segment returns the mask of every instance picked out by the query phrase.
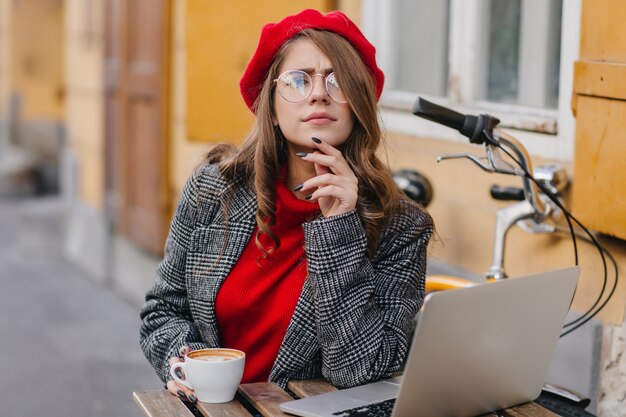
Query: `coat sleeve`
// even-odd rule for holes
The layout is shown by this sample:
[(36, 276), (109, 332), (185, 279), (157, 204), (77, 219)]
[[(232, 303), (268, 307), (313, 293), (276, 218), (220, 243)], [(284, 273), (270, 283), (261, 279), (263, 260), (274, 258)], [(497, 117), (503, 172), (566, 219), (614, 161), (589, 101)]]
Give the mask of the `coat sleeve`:
[(433, 230), (432, 220), (428, 214), (416, 208), (410, 207), (396, 215), (381, 239), (376, 256), (370, 261), (367, 255), (367, 246), (364, 229), (356, 211), (304, 224), (309, 277), (312, 287), (316, 326), (322, 353), (322, 372), (325, 378), (338, 387), (350, 387), (386, 377), (401, 369), (409, 348), (412, 322), (424, 299), (424, 289), (427, 246)]
[(157, 268), (155, 281), (147, 293), (145, 303), (140, 313), (141, 322), (140, 331), (140, 345), (145, 355), (155, 369), (160, 378), (165, 382), (171, 378), (169, 374), (169, 357), (178, 356), (179, 348), (188, 344), (193, 350), (208, 347), (193, 321), (189, 306), (185, 276), (186, 259), (197, 217), (197, 184), (195, 174), (187, 181), (172, 220), (165, 246), (164, 256)]

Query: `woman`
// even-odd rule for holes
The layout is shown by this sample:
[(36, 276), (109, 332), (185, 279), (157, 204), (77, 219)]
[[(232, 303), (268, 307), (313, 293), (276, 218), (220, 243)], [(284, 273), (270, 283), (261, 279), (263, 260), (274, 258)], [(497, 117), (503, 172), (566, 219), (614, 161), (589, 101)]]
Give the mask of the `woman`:
[(239, 150), (223, 144), (212, 149), (203, 165), (188, 179), (175, 214), (155, 283), (148, 293), (142, 310), (141, 347), (172, 394), (195, 401), (194, 392), (169, 380), (169, 367), (190, 349), (223, 346), (244, 350), (247, 356), (243, 382), (274, 381), (284, 387), (289, 379), (325, 378), (338, 387), (354, 386), (391, 375), (401, 367), (407, 353), (412, 319), (423, 302), (426, 249), (433, 228), (430, 216), (403, 197), (394, 185), (388, 170), (375, 155), (381, 140), (376, 103), (382, 90), (384, 77), (376, 65), (374, 48), (343, 13), (307, 10), (264, 28), (256, 51), (240, 82), (243, 98), (256, 116), (255, 126)]

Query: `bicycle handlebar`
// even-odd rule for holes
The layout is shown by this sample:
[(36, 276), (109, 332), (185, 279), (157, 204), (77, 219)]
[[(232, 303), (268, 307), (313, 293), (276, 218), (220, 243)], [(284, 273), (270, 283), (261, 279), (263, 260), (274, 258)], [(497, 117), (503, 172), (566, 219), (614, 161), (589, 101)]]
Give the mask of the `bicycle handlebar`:
[[(539, 225), (554, 213), (555, 207), (547, 198), (542, 199), (539, 191), (532, 177), (534, 176), (531, 159), (525, 147), (515, 138), (499, 129), (495, 129), (500, 120), (487, 114), (473, 115), (465, 115), (439, 105), (430, 102), (420, 97), (415, 101), (412, 114), (454, 129), (470, 139), (472, 144), (485, 144), (485, 156), (479, 157), (470, 153), (440, 156), (438, 160), (466, 158), (487, 172), (494, 172), (518, 176), (522, 178), (523, 194), (517, 193), (514, 199), (520, 201), (513, 205), (499, 210), (497, 217), (494, 244), (493, 265), (487, 273), (487, 277), (497, 279), (506, 277), (503, 266), (504, 260), (504, 240), (508, 229), (518, 222), (527, 219)], [(500, 150), (505, 153), (516, 162), (512, 165), (501, 157)]]
[[(426, 119), (454, 129), (470, 139), (471, 144), (484, 144), (486, 148), (486, 157), (480, 158), (469, 153), (441, 156), (438, 160), (465, 158), (469, 159), (482, 169), (488, 172), (495, 172), (518, 176), (522, 177), (525, 198), (531, 205), (534, 210), (534, 214), (537, 219), (544, 217), (549, 214), (550, 208), (546, 206), (539, 197), (539, 193), (536, 186), (526, 175), (533, 175), (531, 159), (523, 145), (513, 137), (502, 132), (498, 129), (494, 135), (494, 131), (500, 120), (488, 114), (472, 115), (465, 115), (418, 97), (413, 107), (413, 114)], [(513, 153), (508, 155), (517, 158), (519, 167), (512, 165), (501, 158), (499, 151), (506, 148)]]
[(470, 139), (470, 142), (475, 144), (494, 143), (492, 132), (496, 125), (499, 124), (500, 120), (492, 116), (485, 114), (481, 114), (477, 116), (471, 115), (464, 115), (445, 107), (430, 102), (420, 97), (418, 97), (413, 107), (412, 113), (417, 116), (427, 119), (454, 129)]

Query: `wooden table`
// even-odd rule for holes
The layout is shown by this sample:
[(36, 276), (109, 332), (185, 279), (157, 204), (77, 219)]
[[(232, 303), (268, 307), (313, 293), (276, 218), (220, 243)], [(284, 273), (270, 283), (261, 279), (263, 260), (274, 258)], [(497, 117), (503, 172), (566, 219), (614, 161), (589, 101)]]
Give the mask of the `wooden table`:
[[(139, 391), (133, 393), (133, 398), (145, 415), (149, 417), (194, 417), (194, 411), (198, 416), (213, 417), (251, 417), (251, 412), (257, 411), (265, 417), (294, 417), (280, 411), (279, 404), (293, 399), (289, 394), (280, 388), (276, 383), (264, 383), (242, 384), (239, 389), (237, 397), (231, 402), (220, 404), (210, 404), (197, 402), (194, 408), (185, 404), (177, 397), (164, 390)], [(290, 381), (288, 388), (300, 398), (306, 397), (336, 390), (332, 385), (322, 380)], [(537, 404), (531, 402), (506, 409), (500, 415), (508, 417), (558, 417), (557, 415)], [(494, 412), (484, 416), (498, 416)]]

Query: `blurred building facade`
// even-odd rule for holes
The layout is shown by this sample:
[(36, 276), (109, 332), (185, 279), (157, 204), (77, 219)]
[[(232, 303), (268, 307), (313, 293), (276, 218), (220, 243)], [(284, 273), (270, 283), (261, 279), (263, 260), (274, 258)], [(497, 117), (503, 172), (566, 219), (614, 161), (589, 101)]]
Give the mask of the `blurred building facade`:
[(0, 122), (0, 191), (11, 194), (26, 192), (43, 193), (58, 191), (59, 152), (64, 142), (64, 101), (65, 91), (63, 58), (64, 52), (63, 1), (44, 0), (39, 2), (0, 2), (0, 98), (0, 111), (2, 115)]
[[(42, 166), (41, 160), (58, 169), (62, 192), (68, 204), (67, 256), (99, 282), (111, 286), (138, 305), (152, 280), (172, 213), (184, 183), (211, 144), (223, 141), (239, 143), (253, 120), (238, 92), (238, 79), (254, 49), (262, 24), (309, 6), (328, 11), (338, 7), (354, 19), (375, 43), (387, 80), (380, 108), (387, 136), (387, 156), (392, 167), (416, 169), (432, 180), (436, 195), (429, 208), (437, 223), (438, 237), (431, 247), (430, 257), (475, 275), (482, 275), (490, 264), (495, 212), (504, 205), (489, 198), (490, 184), (518, 185), (514, 178), (495, 178), (462, 161), (436, 164), (437, 155), (481, 151), (455, 135), (410, 115), (410, 106), (418, 94), (470, 113), (488, 112), (501, 118), (505, 126), (528, 147), (536, 164), (557, 162), (565, 165), (572, 183), (565, 200), (583, 222), (602, 234), (601, 241), (613, 252), (622, 270), (626, 263), (626, 175), (620, 158), (626, 146), (620, 138), (625, 119), (626, 38), (620, 28), (626, 17), (626, 8), (620, 0), (516, 1), (377, 1), (209, 2), (201, 0), (0, 0), (0, 111), (2, 115), (1, 158), (11, 149), (27, 149), (22, 166)], [(560, 355), (565, 366), (586, 368), (573, 376), (561, 372), (564, 386), (574, 386), (596, 400), (599, 416), (618, 416), (626, 405), (626, 361), (624, 357), (626, 285), (622, 283), (611, 301), (586, 333), (581, 333), (585, 350)], [(531, 273), (572, 264), (571, 241), (550, 236), (531, 236), (513, 228), (508, 241), (506, 265), (510, 275)], [(601, 288), (601, 264), (590, 247), (580, 245), (583, 274), (573, 309), (584, 312)]]

